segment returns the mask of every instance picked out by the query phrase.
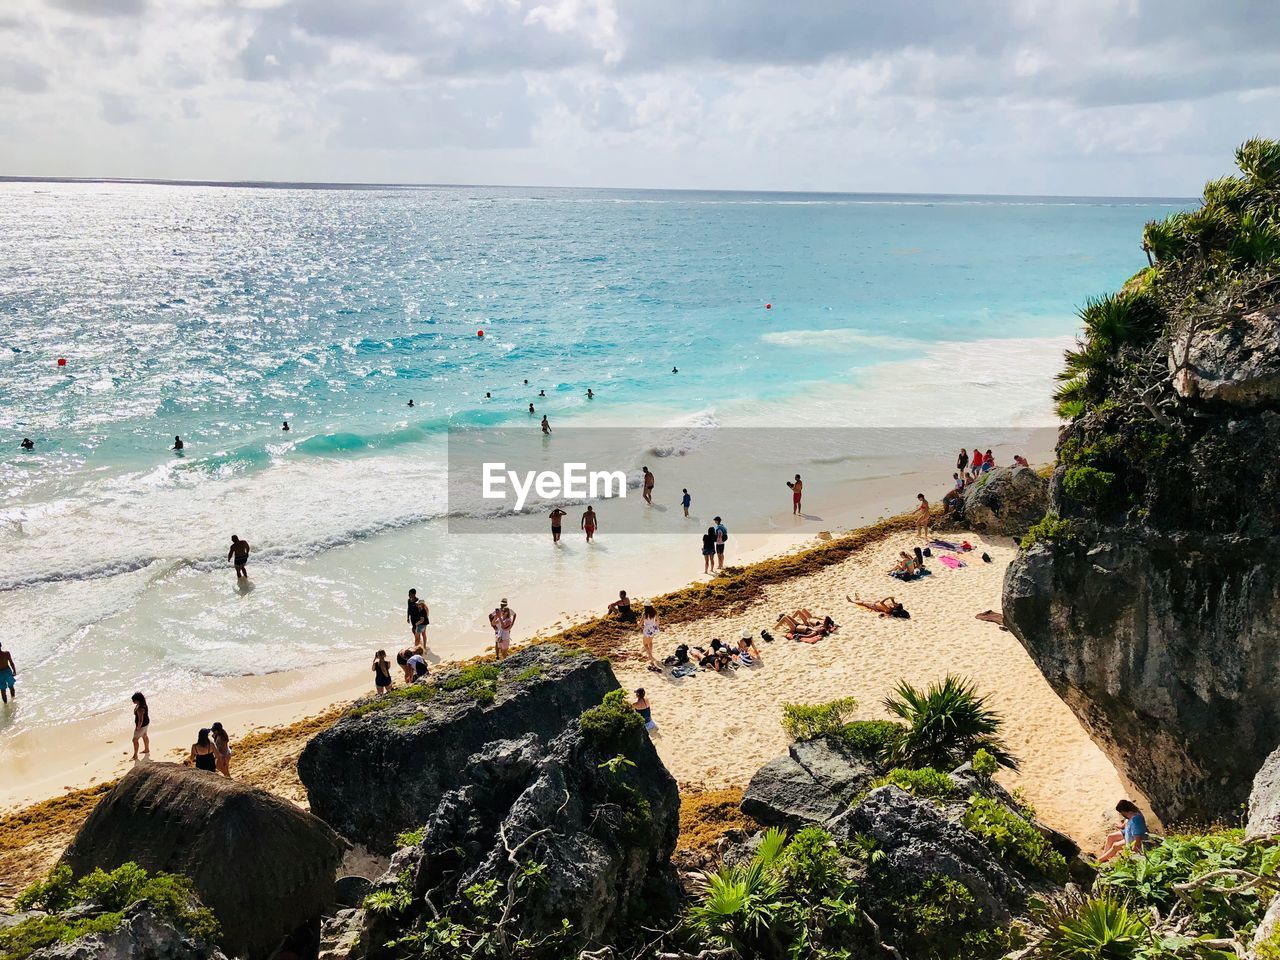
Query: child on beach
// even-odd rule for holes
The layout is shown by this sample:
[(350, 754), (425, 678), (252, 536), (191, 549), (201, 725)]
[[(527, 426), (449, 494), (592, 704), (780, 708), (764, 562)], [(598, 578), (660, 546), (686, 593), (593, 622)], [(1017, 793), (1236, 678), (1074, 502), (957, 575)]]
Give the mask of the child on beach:
[(376, 651), (372, 666), (372, 672), (374, 673), (376, 694), (382, 695), (390, 691), (392, 684), (392, 679), (390, 669), (390, 664), (386, 656), (385, 650), (380, 649)]
[(149, 709), (145, 696), (140, 692), (135, 692), (131, 698), (133, 705), (134, 731), (132, 736), (133, 748), (132, 760), (136, 761), (139, 757), (138, 747), (140, 739), (143, 745), (143, 755), (149, 756)]

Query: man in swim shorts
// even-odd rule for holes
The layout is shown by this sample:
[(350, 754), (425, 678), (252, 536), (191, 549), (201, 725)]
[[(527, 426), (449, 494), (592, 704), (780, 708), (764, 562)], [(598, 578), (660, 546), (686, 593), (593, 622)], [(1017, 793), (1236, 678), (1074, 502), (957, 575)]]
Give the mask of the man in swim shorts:
[(516, 620), (516, 614), (508, 605), (507, 598), (502, 598), (499, 606), (492, 611), (488, 618), (490, 625), (494, 629), (495, 639), (494, 647), (496, 659), (501, 660), (507, 655), (511, 642), (511, 631)]
[(650, 471), (647, 466), (642, 467), (643, 475), (643, 497), (646, 503), (651, 505), (655, 481), (654, 476)]
[(0, 699), (6, 704), (11, 696), (16, 701), (15, 683), (16, 673), (16, 668), (11, 654), (0, 645)]
[(801, 505), (803, 485), (800, 474), (796, 474), (793, 482), (787, 482), (787, 486), (792, 489), (793, 495), (793, 515), (799, 515), (801, 512)]
[(429, 624), (429, 610), (426, 603), (417, 596), (416, 589), (410, 589), (408, 594), (407, 607), (407, 621), (410, 625), (416, 645), (425, 645), (426, 639), (426, 629)]
[(234, 562), (234, 566), (237, 578), (247, 578), (246, 564), (250, 551), (250, 546), (246, 541), (239, 539), (236, 535), (232, 535), (230, 548), (227, 559)]
[(598, 525), (598, 517), (592, 506), (588, 505), (581, 519), (580, 525), (585, 534), (587, 542), (591, 542)]
[(553, 543), (558, 543), (560, 540), (562, 525), (562, 519), (567, 513), (559, 508), (554, 508), (549, 515), (551, 523), (551, 531)]
[(714, 517), (714, 541), (717, 564), (719, 570), (723, 570), (724, 566), (724, 553), (728, 535), (727, 530), (719, 516)]

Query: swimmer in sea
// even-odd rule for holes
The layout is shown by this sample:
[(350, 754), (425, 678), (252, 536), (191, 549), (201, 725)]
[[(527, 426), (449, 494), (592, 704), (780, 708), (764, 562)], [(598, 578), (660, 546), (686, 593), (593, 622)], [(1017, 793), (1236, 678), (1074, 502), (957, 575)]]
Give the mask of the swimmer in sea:
[(526, 379), (524, 379), (523, 382), (524, 385), (528, 385), (529, 383), (530, 382)]
[(545, 390), (540, 390), (538, 396), (542, 398), (545, 398), (546, 394), (545, 395)]
[(532, 402), (529, 405), (529, 411), (528, 409), (529, 414), (534, 415), (536, 414), (535, 408)]
[(485, 399), (491, 399), (491, 392), (487, 391), (485, 395)]
[(247, 578), (246, 564), (250, 551), (250, 546), (247, 541), (239, 539), (236, 535), (232, 535), (230, 548), (227, 559), (233, 561), (237, 578)]
[(284, 420), (282, 426), (282, 432), (290, 432), (290, 426), (287, 420)]
[(673, 367), (672, 371), (673, 375), (678, 373), (678, 368), (674, 366)]
[(21, 448), (28, 451), (34, 449), (35, 443), (29, 438), (24, 437), (20, 444)]
[(414, 407), (414, 401), (412, 398), (407, 401), (407, 406), (411, 408)]
[(172, 449), (176, 451), (182, 451), (184, 448), (184, 442), (180, 436), (175, 436), (174, 440), (174, 444)]
[(543, 434), (549, 436), (551, 432), (551, 428), (547, 416), (544, 414), (541, 421), (541, 429)]
[(586, 394), (587, 399), (593, 399), (594, 395), (592, 389), (588, 387)]

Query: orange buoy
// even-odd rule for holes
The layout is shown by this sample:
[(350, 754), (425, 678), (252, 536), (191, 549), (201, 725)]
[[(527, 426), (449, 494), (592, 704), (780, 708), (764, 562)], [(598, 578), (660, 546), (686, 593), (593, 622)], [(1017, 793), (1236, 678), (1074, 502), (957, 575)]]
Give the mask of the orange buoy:
[(483, 329), (481, 329), (477, 331), (477, 337), (479, 338), (483, 338), (485, 334), (484, 333)]
[(65, 358), (59, 357), (57, 360), (57, 365), (61, 367), (66, 366), (67, 362)]
[(772, 308), (772, 304), (770, 303), (766, 303), (765, 307), (767, 310)]

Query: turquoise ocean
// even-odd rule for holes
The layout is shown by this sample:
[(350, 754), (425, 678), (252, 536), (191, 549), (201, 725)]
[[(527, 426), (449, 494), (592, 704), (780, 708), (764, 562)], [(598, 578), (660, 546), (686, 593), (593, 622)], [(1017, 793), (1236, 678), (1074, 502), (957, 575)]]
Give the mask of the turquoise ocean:
[[(321, 667), (375, 647), (403, 643), (403, 591), (416, 584), (432, 602), (433, 644), (472, 653), (495, 595), (545, 593), (570, 580), (613, 584), (599, 556), (585, 557), (576, 546), (549, 561), (542, 545), (447, 534), (444, 437), (449, 427), (527, 424), (530, 401), (559, 423), (631, 425), (784, 423), (802, 410), (805, 426), (1049, 422), (1048, 389), (1084, 296), (1110, 291), (1146, 262), (1138, 242), (1144, 222), (1188, 205), (1186, 200), (718, 193), (467, 187), (263, 188), (116, 183), (3, 182), (0, 194), (0, 628), (20, 667), (20, 710), (0, 715), (0, 744), (15, 733), (127, 707), (132, 689), (162, 689), (196, 697), (227, 676)], [(224, 559), (231, 532), (253, 543), (254, 588), (237, 590)], [(169, 450), (177, 433), (187, 444), (181, 456)]]

